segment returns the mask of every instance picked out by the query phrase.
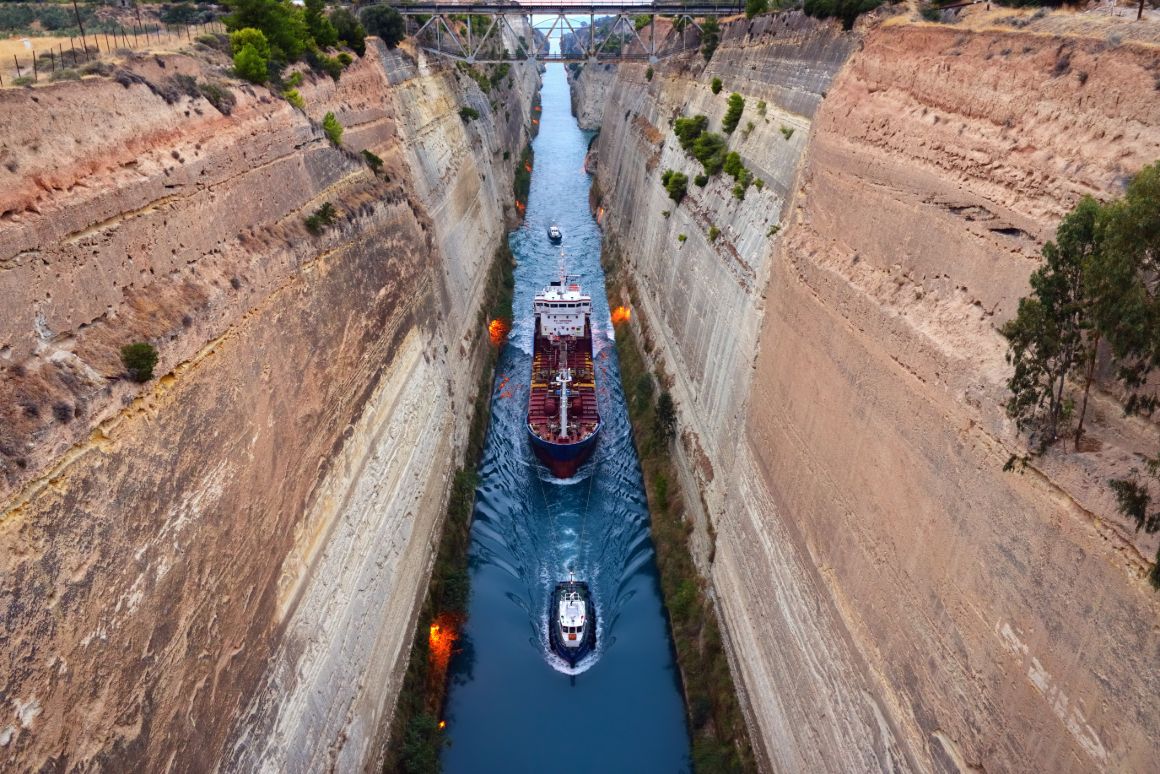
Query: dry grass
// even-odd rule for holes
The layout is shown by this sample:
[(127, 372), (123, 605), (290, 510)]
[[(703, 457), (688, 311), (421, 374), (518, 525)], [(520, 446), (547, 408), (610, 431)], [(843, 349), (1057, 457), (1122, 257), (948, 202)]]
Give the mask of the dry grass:
[[(125, 38), (110, 34), (100, 33), (86, 36), (88, 49), (100, 51), (97, 60), (114, 63), (120, 61), (121, 57), (117, 51), (128, 51), (163, 54), (189, 50), (195, 43), (201, 28), (190, 28), (188, 37), (184, 29), (175, 28), (171, 35), (164, 32), (134, 37), (131, 33)], [(19, 62), (21, 76), (32, 76), (32, 59), (51, 50), (68, 52), (71, 44), (78, 51), (84, 50), (80, 38), (49, 36), (12, 36), (0, 39), (0, 74), (4, 88), (13, 87), (12, 81), (18, 76), (15, 62)], [(48, 71), (40, 69), (38, 84), (48, 84)]]

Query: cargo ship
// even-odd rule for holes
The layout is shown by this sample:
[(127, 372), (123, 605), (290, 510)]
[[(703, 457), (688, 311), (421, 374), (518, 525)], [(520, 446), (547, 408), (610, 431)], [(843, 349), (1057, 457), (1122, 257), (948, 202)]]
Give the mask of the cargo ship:
[(533, 449), (540, 460), (558, 478), (571, 478), (593, 452), (601, 425), (597, 404), (591, 328), (591, 297), (583, 293), (575, 278), (561, 273), (560, 279), (549, 284), (534, 299), (535, 326), (527, 427)]

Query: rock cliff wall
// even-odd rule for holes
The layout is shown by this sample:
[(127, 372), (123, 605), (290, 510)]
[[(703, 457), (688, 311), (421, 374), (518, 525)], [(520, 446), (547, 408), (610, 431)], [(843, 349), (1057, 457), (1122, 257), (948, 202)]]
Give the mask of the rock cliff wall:
[[(1118, 518), (1102, 481), (1155, 442), (1155, 426), (1122, 420), (1112, 398), (1101, 394), (1090, 449), (1052, 453), (1021, 474), (1001, 471), (1009, 456), (1023, 449), (1002, 411), (1005, 345), (995, 328), (1012, 314), (1045, 238), (1080, 195), (1114, 196), (1134, 171), (1160, 157), (1160, 59), (1153, 41), (1131, 41), (1123, 28), (1020, 18), (1022, 24), (927, 25), (900, 18), (870, 23), (854, 34), (787, 14), (728, 25), (713, 60), (669, 60), (646, 82), (643, 66), (622, 65), (609, 93), (598, 144), (600, 205), (610, 244), (627, 266), (636, 316), (643, 318), (678, 404), (682, 436), (677, 452), (689, 501), (701, 504), (693, 539), (718, 603), (759, 744), (774, 770), (1144, 770), (1160, 749), (1157, 619), (1160, 599), (1141, 576), (1157, 546)], [(704, 113), (716, 131), (732, 90), (746, 97), (745, 113), (729, 144), (765, 186), (737, 201), (724, 174), (700, 189), (691, 183), (701, 166), (683, 153), (668, 124), (674, 116)], [(675, 206), (658, 181), (668, 167), (690, 175), (689, 197)], [(707, 88), (714, 76), (725, 82), (720, 96)]]
[[(487, 98), (467, 75), (369, 40), (367, 53), (338, 80), (307, 78), (302, 113), (265, 90), (220, 80), (220, 62), (210, 52), (128, 61), (115, 77), (0, 93), (0, 406), (0, 539), (5, 719), (0, 720), (0, 755), (14, 768), (351, 770), (374, 762), (406, 654), (444, 508), (448, 477), (461, 453), (465, 423), (485, 339), (478, 327), (481, 286), (512, 212), (512, 165), (526, 139), (538, 73), (521, 65)], [(119, 346), (133, 340), (151, 340), (159, 350), (158, 378), (140, 387), (120, 378)], [(231, 90), (237, 103), (225, 116), (189, 87), (190, 78)], [(307, 233), (302, 220), (327, 200), (337, 208), (337, 223), (317, 237)], [(341, 150), (327, 143), (319, 124), (328, 110), (346, 127)], [(383, 159), (376, 176), (359, 154), (365, 148)], [(457, 112), (468, 103), (481, 118), (466, 123)]]

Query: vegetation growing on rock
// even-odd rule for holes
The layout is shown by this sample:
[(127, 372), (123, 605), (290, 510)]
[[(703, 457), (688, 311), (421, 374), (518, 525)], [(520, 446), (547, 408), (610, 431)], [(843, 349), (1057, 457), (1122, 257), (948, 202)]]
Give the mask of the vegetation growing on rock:
[(360, 18), (367, 33), (381, 38), (389, 48), (393, 48), (405, 37), (405, 25), (402, 17), (395, 9), (385, 5), (372, 5), (362, 11)]
[(343, 128), (333, 112), (327, 112), (324, 117), (322, 124), (323, 131), (329, 141), (335, 146), (340, 146), (343, 134)]
[(376, 174), (382, 170), (383, 166), (383, 160), (368, 149), (364, 149), (361, 153), (364, 159), (373, 172)]
[(260, 30), (247, 27), (233, 32), (230, 36), (230, 44), (233, 55), (234, 69), (239, 77), (256, 84), (265, 83), (268, 77), (268, 69), (270, 54), (270, 46), (265, 36)]
[[(662, 372), (651, 373), (643, 352), (649, 350), (648, 332), (615, 336), (621, 377), (646, 486), (651, 517), (651, 527), (664, 596), (680, 668), (692, 741), (693, 767), (694, 772), (756, 772), (756, 765), (715, 613), (688, 546), (690, 524), (673, 459), (674, 444), (678, 434), (678, 419), (674, 400), (667, 388), (669, 380)], [(606, 248), (604, 262), (612, 281), (609, 291), (610, 300), (622, 297), (620, 273)], [(644, 351), (637, 344), (644, 337)]]
[(120, 351), (121, 360), (130, 379), (139, 383), (147, 382), (151, 378), (158, 359), (157, 350), (147, 342), (139, 342), (123, 346)]
[(679, 204), (686, 194), (688, 179), (685, 174), (669, 169), (662, 174), (662, 183), (670, 198)]
[[(1073, 434), (1078, 449), (1099, 353), (1108, 355), (1121, 390), (1124, 413), (1151, 416), (1160, 406), (1160, 397), (1148, 380), (1160, 365), (1160, 290), (1155, 279), (1160, 269), (1160, 166), (1158, 162), (1142, 170), (1129, 185), (1123, 198), (1102, 204), (1087, 196), (1060, 222), (1055, 239), (1043, 247), (1044, 264), (1030, 276), (1031, 294), (1020, 300), (1016, 316), (1001, 328), (1009, 343), (1008, 361), (1013, 367), (1006, 410), (1021, 431), (1029, 434), (1033, 454), (1040, 454), (1066, 434)], [(1127, 478), (1109, 480), (1119, 510), (1147, 532), (1160, 531), (1160, 510), (1151, 510), (1160, 482), (1160, 448)], [(1153, 584), (1160, 587), (1160, 553), (1150, 575)], [(1077, 396), (1071, 382), (1083, 384)]]
[(314, 213), (306, 218), (304, 222), (307, 229), (310, 233), (316, 236), (321, 233), (335, 222), (337, 214), (333, 205), (329, 202), (324, 202)]
[(858, 16), (874, 9), (883, 4), (884, 0), (804, 0), (803, 9), (807, 15), (820, 19), (831, 18), (837, 18), (841, 20), (844, 30), (851, 30)]
[(739, 94), (735, 92), (729, 96), (727, 110), (722, 123), (722, 128), (725, 133), (731, 134), (737, 127), (743, 112), (745, 104), (744, 98)]
[(711, 59), (720, 41), (720, 28), (716, 17), (706, 18), (702, 25), (702, 55), (707, 63)]

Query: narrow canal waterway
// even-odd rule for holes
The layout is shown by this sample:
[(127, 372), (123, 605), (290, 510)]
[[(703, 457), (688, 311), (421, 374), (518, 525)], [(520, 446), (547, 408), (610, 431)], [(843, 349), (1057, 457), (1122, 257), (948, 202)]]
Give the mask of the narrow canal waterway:
[[(541, 130), (534, 144), (535, 162), (525, 223), (509, 239), (517, 262), (513, 329), (498, 366), (471, 539), (469, 617), (458, 644), (463, 650), (453, 658), (446, 719), (449, 742), (441, 759), (446, 772), (688, 772), (689, 740), (672, 647), (663, 610), (641, 476), (624, 403), (600, 261), (601, 234), (588, 209), (589, 179), (581, 167), (590, 135), (580, 130), (570, 112), (568, 87), (562, 64), (549, 64), (543, 80)], [(549, 244), (544, 230), (553, 221), (561, 226), (567, 266), (592, 296), (599, 407), (605, 423), (595, 455), (572, 480), (557, 481), (533, 458), (524, 429), (531, 355), (533, 295), (558, 274), (559, 247)], [(600, 621), (597, 652), (571, 670), (547, 646), (547, 605), (552, 586), (571, 571), (593, 585)]]

